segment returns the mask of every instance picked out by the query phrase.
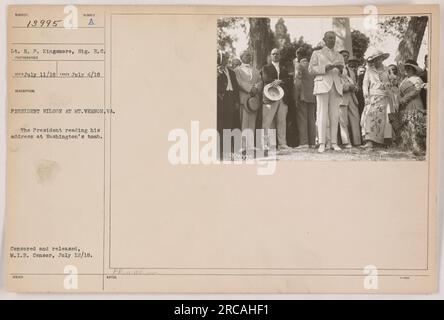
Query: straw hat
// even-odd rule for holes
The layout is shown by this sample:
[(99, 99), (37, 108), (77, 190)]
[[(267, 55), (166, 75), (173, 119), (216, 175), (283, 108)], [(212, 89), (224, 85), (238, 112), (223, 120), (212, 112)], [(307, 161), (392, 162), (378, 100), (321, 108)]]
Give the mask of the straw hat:
[(283, 98), (284, 94), (284, 90), (279, 85), (273, 86), (272, 87), (272, 82), (264, 87), (264, 94), (266, 98), (272, 101), (277, 101)]
[(378, 50), (375, 52), (370, 54), (367, 58), (367, 62), (372, 62), (377, 59), (386, 60), (390, 55), (389, 53), (385, 53), (379, 50)]

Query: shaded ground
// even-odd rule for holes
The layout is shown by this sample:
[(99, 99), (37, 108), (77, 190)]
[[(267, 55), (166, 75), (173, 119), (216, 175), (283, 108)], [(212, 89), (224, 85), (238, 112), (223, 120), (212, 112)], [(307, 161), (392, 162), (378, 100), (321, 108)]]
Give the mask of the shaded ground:
[(327, 150), (323, 153), (317, 152), (317, 149), (303, 149), (305, 150), (294, 149), (284, 152), (278, 152), (276, 156), (277, 160), (307, 160), (344, 161), (353, 161), (357, 160), (364, 161), (390, 161), (399, 160), (403, 161), (408, 160), (425, 160), (425, 155), (417, 156), (410, 152), (403, 151), (395, 148), (375, 148), (371, 151), (368, 151), (361, 148), (354, 148), (350, 149), (344, 149), (341, 151)]

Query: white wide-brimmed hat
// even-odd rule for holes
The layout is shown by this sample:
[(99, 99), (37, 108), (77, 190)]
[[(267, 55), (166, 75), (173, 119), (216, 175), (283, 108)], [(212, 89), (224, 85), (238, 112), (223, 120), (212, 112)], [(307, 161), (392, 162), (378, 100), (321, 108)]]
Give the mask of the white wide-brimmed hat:
[(386, 53), (382, 51), (378, 50), (375, 51), (369, 54), (367, 58), (367, 62), (371, 62), (377, 59), (378, 58), (382, 60), (383, 60), (387, 59), (390, 55), (389, 53)]
[(264, 87), (264, 94), (266, 98), (272, 101), (277, 101), (282, 99), (284, 95), (284, 90), (278, 85), (273, 86), (272, 83), (270, 83)]

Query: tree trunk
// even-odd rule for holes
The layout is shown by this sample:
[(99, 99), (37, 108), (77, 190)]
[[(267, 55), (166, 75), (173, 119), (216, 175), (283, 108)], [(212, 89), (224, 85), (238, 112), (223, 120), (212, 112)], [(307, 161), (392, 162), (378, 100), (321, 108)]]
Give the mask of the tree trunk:
[(350, 22), (349, 18), (333, 18), (332, 24), (333, 30), (336, 34), (336, 38), (335, 49), (339, 51), (344, 49), (349, 51), (350, 57), (354, 55), (352, 47), (352, 40), (351, 35)]
[(419, 17), (411, 17), (407, 29), (403, 38), (399, 44), (397, 54), (395, 61), (399, 64), (404, 63), (407, 59), (412, 59), (416, 61), (418, 56), (421, 45), (425, 31), (428, 21), (428, 17), (424, 16)]
[(249, 50), (251, 51), (253, 58), (253, 65), (256, 69), (260, 70), (267, 62), (267, 58), (270, 53), (273, 46), (273, 34), (270, 27), (270, 18), (249, 18), (250, 27), (249, 36)]

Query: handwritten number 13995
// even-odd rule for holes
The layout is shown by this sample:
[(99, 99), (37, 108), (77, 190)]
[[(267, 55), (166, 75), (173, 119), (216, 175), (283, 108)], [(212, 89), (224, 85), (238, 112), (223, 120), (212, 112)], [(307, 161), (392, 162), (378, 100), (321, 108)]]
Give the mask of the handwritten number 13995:
[(32, 27), (39, 28), (46, 28), (57, 27), (59, 23), (63, 21), (64, 20), (50, 20), (52, 19), (44, 20), (40, 20), (34, 19), (36, 20), (29, 20), (26, 27), (29, 28), (34, 28)]

